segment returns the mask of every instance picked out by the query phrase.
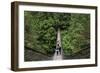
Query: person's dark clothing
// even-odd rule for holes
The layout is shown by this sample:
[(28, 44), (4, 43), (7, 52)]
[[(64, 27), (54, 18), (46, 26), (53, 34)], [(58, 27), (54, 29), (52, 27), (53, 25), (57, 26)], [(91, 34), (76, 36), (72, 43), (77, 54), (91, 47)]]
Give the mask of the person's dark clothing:
[(59, 52), (59, 48), (56, 48), (57, 56)]
[(59, 51), (61, 55), (61, 47), (59, 47)]

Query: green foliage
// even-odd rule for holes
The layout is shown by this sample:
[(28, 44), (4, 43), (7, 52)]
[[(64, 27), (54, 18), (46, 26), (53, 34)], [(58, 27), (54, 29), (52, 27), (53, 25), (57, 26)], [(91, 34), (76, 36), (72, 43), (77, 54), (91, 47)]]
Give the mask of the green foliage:
[(55, 49), (56, 44), (57, 28), (59, 27), (61, 30), (61, 39), (62, 47), (64, 51), (64, 55), (70, 55), (80, 51), (85, 48), (88, 48), (89, 50), (90, 44), (90, 15), (88, 14), (82, 14), (68, 13), (64, 13), (48, 12), (38, 12), (26, 11), (24, 12), (24, 16), (25, 22), (24, 20), (25, 26), (25, 33), (24, 31), (25, 38), (24, 36), (25, 40), (25, 46), (32, 48), (38, 51), (40, 51), (46, 54), (53, 54), (53, 50)]
[[(62, 31), (62, 43), (65, 54), (66, 55), (71, 55), (79, 51), (88, 47), (89, 50), (90, 44), (90, 20), (89, 22), (90, 18), (90, 15), (88, 14), (71, 14), (70, 26), (69, 27), (67, 31)], [(70, 48), (70, 53), (69, 51)]]
[(58, 26), (62, 28), (60, 29), (67, 28), (66, 26), (68, 26), (68, 22), (70, 14), (69, 16), (69, 14), (61, 13), (45, 12), (37, 12), (25, 11), (24, 15), (25, 17), (25, 46), (30, 47), (39, 51), (44, 52), (42, 53), (46, 53), (48, 54), (53, 53), (54, 48), (55, 50), (56, 40), (56, 33), (57, 35), (56, 31), (57, 32), (56, 30)]

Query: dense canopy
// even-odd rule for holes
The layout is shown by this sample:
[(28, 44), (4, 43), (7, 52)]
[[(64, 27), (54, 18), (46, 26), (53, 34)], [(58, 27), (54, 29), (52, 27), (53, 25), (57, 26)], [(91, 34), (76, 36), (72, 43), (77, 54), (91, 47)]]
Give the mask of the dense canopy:
[(90, 43), (90, 16), (89, 14), (85, 14), (69, 13), (65, 13), (49, 12), (37, 12), (29, 11), (25, 11), (24, 14), (25, 31), (24, 33), (25, 47), (27, 47), (31, 48), (35, 50), (51, 56), (53, 55), (56, 44), (57, 34), (57, 28), (60, 28), (61, 30), (61, 39), (62, 47), (64, 54), (65, 57), (69, 55), (71, 55), (80, 51), (84, 49), (88, 49), (89, 51)]

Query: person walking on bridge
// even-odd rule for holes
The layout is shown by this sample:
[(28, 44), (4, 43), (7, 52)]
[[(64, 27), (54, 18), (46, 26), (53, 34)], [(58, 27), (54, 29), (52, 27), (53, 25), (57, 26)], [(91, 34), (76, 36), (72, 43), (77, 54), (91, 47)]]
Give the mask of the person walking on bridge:
[(57, 44), (57, 49), (56, 47), (57, 56), (60, 52), (61, 55), (61, 46), (60, 48), (59, 44)]

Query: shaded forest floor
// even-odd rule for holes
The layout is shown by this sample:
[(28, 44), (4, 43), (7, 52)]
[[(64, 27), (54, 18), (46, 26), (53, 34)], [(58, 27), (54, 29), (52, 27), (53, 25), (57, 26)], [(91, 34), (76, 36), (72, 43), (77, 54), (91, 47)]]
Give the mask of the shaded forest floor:
[(53, 58), (49, 56), (48, 56), (45, 54), (37, 51), (29, 48), (25, 48), (24, 55), (24, 61), (40, 61), (44, 60), (42, 61), (47, 60), (51, 60)]
[(71, 55), (66, 55), (65, 54), (64, 59), (86, 59), (90, 58), (90, 49), (84, 49), (80, 51)]
[[(24, 60), (27, 61), (40, 61), (53, 60), (53, 55), (51, 56), (49, 56), (45, 54), (32, 49), (26, 48), (25, 47), (24, 56), (25, 57)], [(67, 59), (65, 60), (70, 59), (85, 59), (90, 58), (90, 50), (89, 49), (85, 49), (83, 50), (82, 50), (78, 52), (71, 55), (63, 55), (63, 59)]]

